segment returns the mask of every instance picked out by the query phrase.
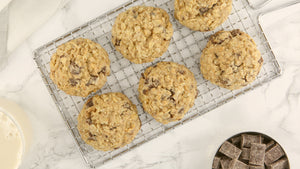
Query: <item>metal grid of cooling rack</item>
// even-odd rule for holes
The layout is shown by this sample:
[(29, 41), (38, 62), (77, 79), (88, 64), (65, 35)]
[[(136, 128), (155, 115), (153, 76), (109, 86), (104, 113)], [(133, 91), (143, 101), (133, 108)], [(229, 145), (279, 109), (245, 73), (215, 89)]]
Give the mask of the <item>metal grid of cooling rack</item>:
[[(89, 167), (93, 168), (101, 165), (142, 144), (146, 142), (211, 110), (264, 83), (280, 75), (280, 68), (261, 29), (257, 20), (257, 15), (251, 13), (255, 12), (249, 6), (246, 0), (233, 0), (233, 9), (227, 21), (221, 26), (214, 31), (204, 33), (192, 31), (178, 23), (173, 16), (173, 0), (131, 0), (131, 1), (81, 26), (58, 38), (39, 48), (34, 52), (35, 56), (34, 58), (40, 71), (44, 81), (49, 91), (78, 146), (83, 158)], [(57, 46), (77, 37), (82, 37), (91, 39), (104, 47), (108, 53), (111, 61), (111, 74), (108, 78), (106, 85), (100, 90), (90, 96), (103, 93), (112, 92), (121, 92), (128, 96), (137, 107), (142, 124), (141, 130), (136, 137), (133, 142), (124, 147), (113, 151), (105, 152), (95, 150), (83, 142), (77, 130), (77, 116), (83, 106), (84, 102), (88, 99), (74, 96), (70, 96), (59, 90), (51, 80), (49, 76), (50, 69), (49, 64), (51, 56), (56, 50)], [(240, 29), (252, 36), (261, 52), (264, 62), (260, 73), (255, 81), (242, 89), (232, 91), (220, 88), (203, 79), (199, 67), (199, 61), (201, 53), (207, 42), (209, 36), (222, 29), (227, 30)], [(171, 123), (167, 125), (163, 125), (155, 121), (150, 115), (143, 111), (142, 107), (138, 99), (138, 83), (141, 73), (149, 66), (161, 61), (173, 61), (184, 65), (190, 69), (194, 74), (197, 81), (197, 86), (199, 93), (194, 105), (181, 121)], [(138, 5), (156, 6), (164, 9), (170, 14), (170, 18), (174, 29), (174, 34), (167, 52), (161, 57), (151, 63), (143, 64), (134, 64), (122, 57), (120, 53), (116, 52), (112, 43), (110, 31), (117, 15), (129, 8)]]

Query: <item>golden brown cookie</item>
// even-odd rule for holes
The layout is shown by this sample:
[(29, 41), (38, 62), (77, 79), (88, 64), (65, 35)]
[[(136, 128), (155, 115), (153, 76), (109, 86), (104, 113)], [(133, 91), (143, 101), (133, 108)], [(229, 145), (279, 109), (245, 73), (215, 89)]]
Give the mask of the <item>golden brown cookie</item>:
[(230, 31), (220, 31), (210, 37), (210, 39), (206, 47), (202, 52), (200, 60), (200, 66), (201, 72), (204, 78), (217, 85), (221, 87), (226, 88), (232, 90), (241, 88), (253, 82), (260, 71), (261, 67), (263, 63), (263, 59), (253, 39), (247, 34), (237, 29)]
[(53, 81), (57, 86), (58, 88), (62, 90), (66, 93), (72, 95), (84, 97), (88, 96), (92, 92), (94, 92), (100, 89), (106, 83), (107, 77), (110, 73), (110, 61), (107, 52), (98, 44), (88, 39), (78, 38), (61, 45), (58, 47), (56, 52), (52, 55), (50, 65), (50, 76)]
[(139, 99), (141, 102), (145, 111), (152, 115), (157, 121), (166, 124), (173, 121), (177, 121), (183, 118), (186, 113), (194, 104), (195, 99), (197, 96), (197, 86), (196, 81), (193, 74), (189, 69), (182, 65), (172, 62), (161, 62), (154, 66), (148, 67), (142, 75), (140, 79), (138, 91), (139, 91)]
[(223, 23), (228, 17), (231, 12), (232, 8), (232, 0), (175, 0), (175, 5), (174, 3), (175, 9), (174, 16), (181, 24), (193, 30), (204, 32), (207, 31), (211, 31), (213, 30)]
[(117, 50), (126, 58), (132, 62), (139, 64), (153, 61), (155, 59), (161, 56), (166, 52), (173, 34), (173, 30), (171, 22), (170, 22), (168, 13), (164, 10), (160, 8), (151, 7), (143, 6), (135, 6), (122, 13), (118, 15), (117, 19), (116, 19), (112, 29), (112, 42)]
[(104, 151), (108, 151), (116, 149), (124, 146), (132, 142), (141, 127), (141, 123), (138, 114), (136, 106), (122, 93), (105, 93), (107, 94), (97, 95), (89, 99), (85, 104), (78, 117), (78, 125), (77, 127), (82, 138), (86, 143), (90, 145), (94, 148), (98, 150)]

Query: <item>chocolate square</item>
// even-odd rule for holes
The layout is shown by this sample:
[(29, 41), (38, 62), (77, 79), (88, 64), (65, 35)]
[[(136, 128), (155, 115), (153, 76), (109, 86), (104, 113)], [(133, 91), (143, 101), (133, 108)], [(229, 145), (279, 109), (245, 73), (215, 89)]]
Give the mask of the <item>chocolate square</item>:
[(287, 158), (283, 158), (275, 162), (268, 166), (269, 169), (288, 169), (288, 162)]
[(285, 155), (285, 154), (280, 145), (278, 144), (277, 144), (271, 148), (266, 152), (265, 157), (265, 164), (267, 165), (271, 164), (279, 159), (283, 156)]
[(234, 159), (232, 160), (231, 160), (229, 165), (229, 169), (249, 169), (248, 165), (238, 160)]
[(266, 144), (266, 150), (268, 150), (275, 145), (275, 141), (273, 140), (272, 140)]
[(249, 164), (261, 166), (265, 165), (264, 164), (265, 155), (266, 145), (264, 144), (255, 143), (251, 143), (250, 153), (249, 160)]
[(212, 168), (215, 169), (219, 169), (220, 165), (220, 162), (221, 158), (216, 156), (217, 157), (214, 157)]
[(232, 144), (234, 144), (236, 146), (240, 146), (241, 138), (241, 136), (237, 136), (235, 137), (234, 137), (230, 139)]
[(229, 165), (231, 160), (230, 159), (230, 158), (225, 157), (220, 160), (221, 168), (224, 169), (229, 169)]
[(233, 159), (238, 159), (242, 151), (242, 150), (238, 148), (234, 145), (231, 143), (227, 141), (225, 141), (221, 147), (219, 151), (228, 157), (232, 158)]
[(252, 142), (253, 143), (262, 143), (262, 139), (261, 135), (254, 135), (246, 134), (242, 134), (241, 137), (241, 147), (245, 147), (250, 148)]
[(242, 148), (242, 152), (240, 158), (240, 159), (245, 160), (249, 160), (250, 154), (250, 148)]

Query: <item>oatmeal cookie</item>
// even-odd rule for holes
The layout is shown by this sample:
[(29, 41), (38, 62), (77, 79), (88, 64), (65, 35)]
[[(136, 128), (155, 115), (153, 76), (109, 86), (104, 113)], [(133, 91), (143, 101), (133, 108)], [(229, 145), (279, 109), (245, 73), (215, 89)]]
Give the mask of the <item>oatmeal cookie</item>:
[(210, 37), (210, 39), (206, 47), (203, 51), (200, 60), (200, 66), (201, 72), (204, 78), (217, 85), (221, 87), (226, 88), (232, 90), (241, 88), (253, 82), (260, 71), (261, 67), (263, 63), (263, 59), (253, 39), (247, 34), (237, 29), (230, 31), (220, 31)]
[(50, 76), (53, 81), (59, 89), (63, 90), (66, 94), (84, 97), (88, 96), (92, 92), (94, 92), (100, 89), (106, 83), (107, 77), (110, 73), (110, 61), (107, 52), (98, 44), (88, 39), (78, 38), (61, 45), (58, 47), (56, 52), (52, 55), (50, 63)]
[(156, 65), (147, 68), (140, 78), (138, 92), (139, 90), (139, 98), (145, 111), (152, 115), (157, 121), (166, 124), (173, 121), (177, 121), (183, 118), (186, 113), (194, 104), (195, 99), (197, 96), (197, 86), (196, 81), (193, 73), (189, 69), (182, 65), (172, 62), (161, 62)]
[(232, 8), (232, 0), (175, 0), (175, 5), (174, 3), (175, 9), (174, 16), (181, 24), (193, 30), (204, 32), (207, 31), (211, 31), (213, 30), (224, 22), (228, 17), (231, 12)]
[(126, 58), (132, 62), (139, 64), (153, 61), (155, 59), (161, 56), (166, 52), (173, 34), (173, 30), (171, 22), (170, 22), (168, 13), (164, 10), (159, 8), (143, 6), (135, 6), (122, 13), (118, 15), (117, 19), (116, 19), (112, 29), (112, 42), (117, 50)]
[(108, 151), (116, 149), (124, 146), (132, 142), (141, 127), (141, 123), (138, 115), (136, 106), (122, 93), (105, 93), (107, 94), (97, 95), (89, 99), (85, 104), (78, 117), (78, 125), (77, 127), (82, 138), (86, 143), (90, 145), (94, 148), (98, 150), (104, 151)]

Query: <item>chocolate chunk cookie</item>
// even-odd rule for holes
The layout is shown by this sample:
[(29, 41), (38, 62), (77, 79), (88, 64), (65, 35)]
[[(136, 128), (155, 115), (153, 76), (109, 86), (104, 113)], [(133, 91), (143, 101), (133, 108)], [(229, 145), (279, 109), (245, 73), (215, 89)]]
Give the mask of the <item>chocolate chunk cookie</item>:
[(231, 12), (232, 8), (232, 0), (175, 0), (175, 5), (174, 3), (175, 9), (174, 16), (181, 24), (193, 30), (204, 32), (207, 31), (211, 31), (213, 30), (224, 22), (228, 17)]
[(263, 63), (263, 59), (253, 39), (247, 34), (237, 29), (230, 31), (220, 31), (210, 37), (210, 39), (206, 47), (203, 51), (200, 60), (200, 67), (203, 77), (213, 83), (221, 87), (226, 88), (232, 90), (241, 88), (253, 82), (260, 71), (261, 67)]
[(118, 15), (117, 19), (116, 19), (112, 29), (112, 42), (117, 50), (126, 58), (132, 62), (139, 64), (143, 63), (150, 62), (159, 57), (165, 53), (169, 45), (173, 32), (172, 24), (169, 20), (169, 16), (165, 10), (159, 8), (143, 6), (135, 6), (124, 12)]
[(107, 52), (98, 44), (88, 39), (78, 38), (61, 45), (58, 47), (56, 52), (52, 55), (50, 65), (50, 76), (53, 81), (59, 89), (63, 90), (66, 94), (84, 97), (88, 96), (92, 92), (94, 92), (100, 89), (106, 83), (107, 77), (110, 73), (110, 61)]
[(152, 115), (157, 121), (166, 124), (173, 121), (177, 121), (183, 118), (185, 114), (194, 104), (195, 99), (197, 96), (197, 86), (196, 81), (193, 74), (189, 69), (182, 65), (172, 62), (161, 62), (156, 65), (149, 67), (142, 74), (140, 79), (138, 91), (139, 91), (139, 99), (141, 102), (145, 111)]
[(124, 146), (132, 142), (141, 127), (141, 123), (138, 115), (136, 106), (122, 93), (105, 93), (107, 94), (97, 95), (89, 99), (85, 104), (78, 117), (78, 129), (81, 136), (83, 140), (94, 148), (98, 150), (104, 151), (108, 151), (116, 149)]

